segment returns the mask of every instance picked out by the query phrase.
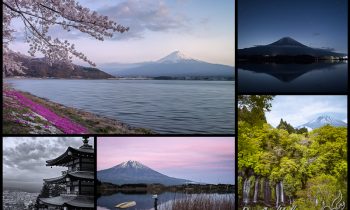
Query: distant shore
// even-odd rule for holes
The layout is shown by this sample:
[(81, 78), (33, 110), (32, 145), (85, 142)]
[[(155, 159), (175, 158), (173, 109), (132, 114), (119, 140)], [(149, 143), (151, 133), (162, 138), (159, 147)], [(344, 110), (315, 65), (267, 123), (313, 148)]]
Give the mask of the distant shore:
[(61, 104), (53, 102), (47, 99), (38, 97), (29, 93), (16, 90), (4, 83), (3, 88), (3, 134), (60, 134), (64, 133), (79, 134), (83, 133), (92, 134), (151, 134), (156, 133), (151, 130), (142, 128), (136, 128), (122, 122), (82, 110), (65, 106)]
[(43, 78), (37, 77), (32, 77), (18, 76), (14, 76), (12, 77), (6, 77), (6, 79), (15, 80), (23, 80), (27, 79), (38, 80), (48, 79), (67, 80), (180, 80), (207, 81), (233, 81), (235, 80), (234, 76), (232, 77), (172, 77), (168, 76), (152, 77), (118, 77), (102, 79), (84, 78), (68, 78), (48, 77)]

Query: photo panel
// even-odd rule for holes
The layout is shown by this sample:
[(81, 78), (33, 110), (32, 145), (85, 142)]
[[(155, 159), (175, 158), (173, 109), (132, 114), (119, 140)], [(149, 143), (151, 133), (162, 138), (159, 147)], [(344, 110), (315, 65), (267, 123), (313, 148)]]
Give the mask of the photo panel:
[(346, 209), (348, 205), (348, 185), (347, 120), (348, 122), (347, 95), (238, 95), (238, 102), (238, 183), (238, 203), (239, 209), (308, 209), (312, 210), (327, 209)]
[(348, 84), (348, 0), (342, 0), (310, 0), (306, 1), (300, 0), (268, 0), (264, 1), (256, 0), (237, 0), (237, 40), (236, 61), (238, 90), (239, 94), (272, 94), (276, 93), (283, 94), (347, 94)]
[(4, 10), (3, 24), (4, 28), (3, 41), (3, 133), (7, 135), (52, 135), (83, 134), (102, 135), (234, 135), (235, 127), (234, 110), (235, 84), (234, 53), (235, 49), (234, 10), (234, 0), (225, 0), (218, 3), (214, 1), (154, 0), (90, 1), (92, 0), (50, 1), (41, 2), (37, 0), (24, 1), (19, 4), (12, 0), (5, 0), (3, 4)]
[(97, 137), (97, 189), (98, 193), (97, 202), (97, 209), (103, 210), (127, 207), (132, 210), (149, 209), (163, 210), (188, 209), (235, 209), (235, 165), (234, 161), (235, 153), (235, 137)]
[(24, 209), (62, 209), (66, 210), (71, 209), (95, 209), (95, 173), (96, 167), (95, 144), (94, 137), (85, 136), (83, 137), (2, 137), (3, 153), (3, 210)]

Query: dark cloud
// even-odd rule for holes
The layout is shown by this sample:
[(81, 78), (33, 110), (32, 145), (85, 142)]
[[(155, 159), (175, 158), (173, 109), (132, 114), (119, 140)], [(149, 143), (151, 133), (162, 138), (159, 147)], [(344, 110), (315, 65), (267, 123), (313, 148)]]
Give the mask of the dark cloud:
[[(82, 144), (82, 139), (77, 137), (73, 138), (69, 137), (5, 137), (3, 140), (3, 170), (4, 184), (9, 187), (17, 185), (15, 187), (21, 186), (21, 183), (28, 182), (32, 183), (30, 186), (34, 185), (33, 183), (37, 183), (35, 187), (40, 187), (42, 184), (42, 179), (45, 178), (55, 177), (59, 176), (59, 172), (65, 170), (65, 168), (59, 167), (55, 167), (51, 168), (46, 166), (46, 161), (57, 157), (63, 153), (69, 146), (76, 148), (80, 147)], [(90, 144), (93, 144), (93, 138), (90, 138)], [(7, 179), (8, 183), (5, 183)]]
[[(30, 138), (15, 146), (10, 148), (4, 148), (3, 154), (4, 158), (4, 164), (10, 166), (20, 169), (34, 169), (38, 166), (42, 166), (45, 161), (52, 158), (56, 157), (61, 154), (66, 150), (68, 146), (77, 147), (82, 144), (81, 141), (77, 141), (75, 140), (69, 141), (69, 138), (60, 137), (54, 140), (50, 139), (40, 140), (40, 138)], [(6, 141), (12, 141), (9, 139), (4, 138), (4, 145), (6, 145)]]
[(320, 33), (316, 32), (315, 33), (314, 31), (313, 36), (317, 36), (322, 35)]

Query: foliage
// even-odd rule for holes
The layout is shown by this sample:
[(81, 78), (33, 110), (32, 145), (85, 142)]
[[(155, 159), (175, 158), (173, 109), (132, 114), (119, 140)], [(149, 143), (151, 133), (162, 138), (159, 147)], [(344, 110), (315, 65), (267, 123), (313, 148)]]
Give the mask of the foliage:
[[(293, 199), (297, 205), (299, 209), (311, 209), (310, 206), (314, 206), (317, 199), (319, 210), (322, 202), (328, 205), (331, 200), (335, 198), (340, 190), (345, 199), (347, 196), (347, 127), (335, 127), (327, 125), (309, 132), (295, 129), (289, 124), (281, 119), (280, 124), (276, 129), (264, 122), (258, 126), (251, 123), (251, 119), (245, 119), (250, 116), (243, 114), (245, 116), (239, 118), (238, 127), (238, 162), (239, 174), (243, 177), (238, 179), (241, 183), (247, 176), (263, 177), (269, 180), (273, 185), (281, 181), (284, 183), (284, 191), (286, 196)], [(259, 110), (268, 110), (270, 106), (264, 108), (260, 106)], [(271, 188), (273, 198), (274, 188)], [(252, 98), (246, 98), (243, 100), (248, 100)]]
[(12, 98), (16, 100), (23, 106), (28, 108), (34, 112), (39, 114), (49, 121), (50, 123), (54, 125), (62, 131), (67, 134), (79, 134), (88, 132), (88, 130), (84, 127), (78, 124), (73, 122), (69, 119), (59, 116), (51, 110), (35, 102), (24, 96), (24, 95), (17, 91), (9, 89), (10, 90), (4, 90), (3, 92), (3, 96)]
[(238, 98), (238, 120), (240, 121), (244, 121), (249, 124), (253, 126), (260, 126), (264, 123), (266, 123), (266, 120), (264, 112), (269, 111), (270, 111), (271, 106), (271, 102), (274, 96), (266, 95), (239, 95)]
[(64, 192), (65, 192), (66, 188), (64, 186), (57, 184), (50, 184), (44, 183), (40, 193), (38, 197), (39, 198), (47, 198), (51, 196), (52, 197), (58, 196)]
[(83, 53), (79, 52), (75, 49), (74, 44), (70, 44), (67, 40), (63, 41), (57, 38), (49, 36), (49, 29), (55, 26), (60, 27), (69, 32), (73, 29), (89, 35), (99, 40), (104, 40), (104, 37), (112, 37), (114, 32), (127, 32), (129, 28), (120, 25), (113, 21), (109, 20), (107, 16), (100, 15), (96, 12), (84, 7), (74, 0), (54, 0), (50, 1), (42, 0), (3, 0), (3, 67), (4, 71), (9, 72), (17, 71), (21, 72), (22, 67), (20, 63), (14, 60), (13, 53), (9, 48), (9, 44), (13, 39), (14, 30), (11, 25), (12, 20), (18, 19), (22, 21), (25, 27), (25, 38), (30, 47), (29, 53), (33, 56), (38, 51), (45, 55), (46, 60), (50, 63), (58, 61), (71, 64), (72, 56), (76, 56), (92, 65), (96, 65), (86, 57)]

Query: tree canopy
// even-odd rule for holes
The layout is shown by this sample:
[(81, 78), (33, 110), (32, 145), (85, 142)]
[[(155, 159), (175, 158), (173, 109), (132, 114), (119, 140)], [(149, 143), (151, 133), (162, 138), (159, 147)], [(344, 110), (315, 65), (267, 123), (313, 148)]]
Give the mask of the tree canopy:
[(51, 37), (48, 32), (51, 27), (55, 26), (59, 26), (68, 32), (74, 29), (87, 34), (99, 40), (104, 40), (104, 37), (112, 37), (114, 32), (118, 32), (122, 33), (130, 29), (121, 25), (111, 20), (106, 16), (100, 15), (96, 12), (84, 7), (74, 0), (3, 0), (3, 71), (9, 72), (18, 71), (20, 72), (23, 67), (19, 62), (15, 60), (9, 47), (9, 43), (14, 40), (13, 35), (15, 31), (10, 23), (15, 19), (19, 19), (23, 22), (25, 30), (25, 40), (30, 45), (29, 54), (33, 56), (37, 51), (41, 52), (49, 63), (58, 62), (62, 62), (70, 64), (73, 56), (78, 57), (93, 66), (96, 65), (82, 53), (76, 50), (74, 45), (65, 40), (61, 40), (57, 37)]
[[(238, 126), (238, 169), (240, 177), (263, 177), (269, 180), (272, 184), (276, 184), (282, 181), (284, 185), (284, 192), (287, 197), (292, 198), (299, 209), (320, 209), (322, 202), (328, 205), (341, 193), (344, 198), (347, 198), (347, 127), (335, 127), (328, 125), (313, 130), (309, 132), (305, 129), (296, 129), (288, 123), (282, 119), (276, 129), (265, 122), (258, 126), (254, 123), (257, 117), (250, 114), (243, 117), (239, 117)], [(271, 107), (267, 102), (271, 101), (270, 97), (258, 106), (248, 97), (248, 101), (244, 104), (252, 104), (260, 110), (268, 111)], [(239, 177), (239, 189), (242, 188), (242, 184), (243, 179)], [(265, 118), (259, 115), (260, 124)], [(251, 192), (254, 192), (254, 185), (251, 185)], [(254, 118), (253, 122), (249, 117)], [(238, 196), (242, 196), (241, 192)]]

